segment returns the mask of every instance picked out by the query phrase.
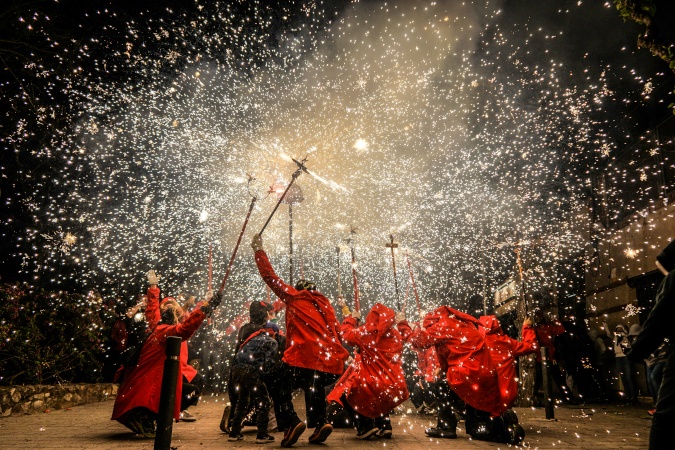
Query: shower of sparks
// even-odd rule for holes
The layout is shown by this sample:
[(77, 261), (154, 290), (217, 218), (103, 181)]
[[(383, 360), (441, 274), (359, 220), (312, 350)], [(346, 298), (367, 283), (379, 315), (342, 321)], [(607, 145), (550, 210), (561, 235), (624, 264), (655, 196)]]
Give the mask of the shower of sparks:
[[(344, 270), (350, 270), (351, 254), (342, 242), (350, 235), (344, 223), (360, 228), (355, 250), (364, 302), (394, 304), (391, 261), (382, 256), (382, 243), (392, 231), (410, 254), (420, 278), (417, 282), (425, 309), (465, 299), (477, 291), (476, 276), (499, 263), (514, 268), (513, 246), (498, 247), (497, 242), (540, 242), (525, 247), (543, 268), (584, 256), (585, 228), (581, 226), (598, 161), (610, 162), (617, 147), (605, 109), (634, 101), (615, 97), (614, 80), (631, 80), (637, 98), (653, 92), (654, 79), (643, 80), (634, 70), (585, 61), (586, 67), (570, 64), (552, 50), (564, 30), (538, 27), (525, 17), (518, 24), (506, 23), (500, 1), (348, 2), (331, 7), (321, 2), (289, 2), (289, 6), (270, 7), (266, 2), (195, 2), (188, 15), (166, 10), (161, 20), (140, 17), (125, 23), (105, 9), (97, 12), (107, 32), (125, 36), (125, 44), (99, 35), (82, 47), (80, 57), (90, 69), (76, 68), (67, 82), (52, 82), (75, 106), (69, 122), (46, 147), (31, 148), (27, 122), (21, 118), (4, 142), (58, 167), (54, 179), (36, 181), (36, 192), (27, 206), (51, 228), (46, 244), (53, 247), (45, 265), (58, 266), (64, 258), (81, 269), (82, 279), (101, 280), (120, 286), (139, 285), (140, 276), (151, 267), (162, 271), (166, 290), (204, 290), (208, 248), (214, 244), (213, 277), (221, 274), (237, 239), (250, 197), (242, 173), (255, 173), (256, 182), (267, 187), (286, 182), (296, 168), (291, 159), (310, 154), (310, 175), (297, 178), (306, 199), (293, 207), (294, 240), (304, 274), (327, 293), (335, 292), (335, 247), (341, 245)], [(266, 295), (247, 248), (241, 248), (230, 283), (229, 309), (239, 310), (244, 299)], [(288, 263), (288, 228), (286, 215), (278, 212), (265, 232), (265, 246), (280, 274)], [(655, 175), (646, 167), (609, 165), (609, 177), (646, 185)], [(259, 199), (250, 223), (261, 225), (275, 203)], [(555, 284), (538, 270), (529, 270), (532, 287)], [(486, 282), (495, 287), (511, 274), (489, 269)], [(48, 124), (59, 110), (38, 111), (38, 122)], [(27, 239), (37, 242), (47, 234), (27, 229)], [(45, 78), (56, 77), (50, 68), (34, 66)], [(608, 187), (607, 198), (618, 195)]]

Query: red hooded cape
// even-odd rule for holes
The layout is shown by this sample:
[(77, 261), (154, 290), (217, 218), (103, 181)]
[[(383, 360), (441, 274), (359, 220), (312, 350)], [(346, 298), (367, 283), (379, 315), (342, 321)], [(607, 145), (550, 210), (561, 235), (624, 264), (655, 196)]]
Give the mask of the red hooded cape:
[[(145, 312), (146, 321), (150, 330), (154, 329), (159, 323), (161, 319), (159, 296), (160, 292), (159, 288), (154, 288), (151, 295), (151, 288), (149, 288), (147, 296), (148, 300)], [(181, 344), (180, 357), (181, 369), (182, 375), (186, 378), (188, 382), (192, 381), (198, 372), (196, 369), (188, 364), (188, 350), (187, 339), (183, 339)], [(200, 302), (195, 306), (195, 310), (199, 309), (204, 302)], [(179, 382), (182, 380), (179, 377)]]
[(354, 361), (337, 382), (334, 389), (327, 397), (327, 401), (341, 403), (342, 394), (346, 395), (349, 405), (361, 415), (372, 418), (387, 414), (393, 409), (407, 399), (409, 395), (402, 366), (402, 355), (403, 341), (399, 332), (395, 327), (395, 311), (377, 302), (366, 317), (364, 325), (357, 327), (357, 320), (350, 316), (344, 319), (341, 329), (343, 340), (347, 343), (358, 348)]
[(398, 327), (404, 338), (414, 346), (422, 349), (435, 346), (441, 368), (446, 371), (446, 379), (452, 390), (465, 402), (476, 409), (488, 412), (497, 417), (505, 411), (501, 401), (497, 373), (492, 364), (489, 351), (485, 344), (480, 322), (476, 318), (446, 306), (442, 306), (428, 314), (424, 319), (422, 328), (411, 329), (407, 322), (401, 322)]
[[(111, 419), (125, 423), (128, 412), (138, 407), (144, 407), (155, 413), (158, 413), (161, 386), (166, 355), (166, 339), (170, 336), (180, 336), (184, 343), (199, 327), (205, 318), (205, 314), (198, 307), (182, 322), (176, 325), (158, 324), (145, 342), (137, 366), (126, 374), (117, 394)], [(174, 420), (179, 420), (180, 414), (180, 401), (182, 393), (182, 363), (179, 368), (174, 415)], [(149, 288), (148, 293), (148, 309), (158, 310), (159, 300), (159, 288)], [(187, 358), (187, 347), (181, 346), (181, 360), (185, 348), (185, 358)]]
[[(538, 342), (542, 346), (548, 348), (550, 360), (555, 361), (557, 358), (554, 340), (557, 336), (567, 332), (560, 322), (556, 321), (548, 322), (548, 321), (538, 325), (534, 328)], [(537, 352), (537, 361), (541, 363), (541, 354)]]
[(260, 274), (265, 282), (272, 290), (286, 305), (286, 324), (287, 346), (282, 360), (291, 366), (305, 368), (335, 374), (342, 374), (344, 370), (344, 364), (350, 354), (342, 347), (339, 335), (339, 324), (336, 317), (335, 312), (328, 299), (316, 290), (310, 291), (306, 290), (298, 291), (292, 286), (285, 284), (274, 271), (264, 250), (258, 250), (255, 254), (256, 263)]
[(435, 382), (437, 378), (436, 370), (440, 368), (440, 364), (437, 356), (435, 347), (432, 346), (425, 349), (413, 348), (417, 356), (418, 367), (415, 374), (421, 377), (428, 382)]
[(494, 368), (497, 372), (502, 405), (506, 410), (512, 407), (518, 391), (516, 368), (516, 358), (528, 354), (532, 353), (536, 350), (537, 346), (536, 336), (533, 327), (526, 325), (523, 326), (522, 335), (522, 341), (518, 341), (507, 336), (503, 332), (497, 319), (493, 314), (489, 316), (483, 316), (479, 319), (484, 328), (483, 329), (486, 345), (488, 347)]

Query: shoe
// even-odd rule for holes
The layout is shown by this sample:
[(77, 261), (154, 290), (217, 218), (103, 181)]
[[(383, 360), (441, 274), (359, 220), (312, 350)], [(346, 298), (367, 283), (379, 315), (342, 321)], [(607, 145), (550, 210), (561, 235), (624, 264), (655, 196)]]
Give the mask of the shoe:
[(357, 433), (357, 438), (361, 440), (368, 440), (375, 439), (378, 437), (377, 435), (379, 431), (379, 428), (375, 427), (374, 428), (367, 430), (362, 431)]
[(653, 416), (656, 411), (655, 407), (654, 409), (651, 409), (646, 412), (651, 416)]
[(457, 435), (455, 430), (444, 429), (439, 427), (429, 428), (425, 429), (425, 434), (431, 437), (440, 438), (452, 439), (456, 439)]
[(513, 424), (509, 429), (510, 437), (508, 444), (513, 445), (517, 445), (524, 440), (525, 434), (524, 430), (521, 425), (517, 424)]
[(239, 434), (230, 434), (228, 438), (228, 441), (231, 442), (235, 442), (241, 440), (243, 440), (243, 435)]
[(142, 429), (138, 420), (134, 416), (130, 416), (124, 423), (124, 425), (128, 428), (135, 434), (142, 434)]
[(285, 431), (284, 437), (280, 443), (281, 447), (290, 447), (297, 442), (297, 441), (306, 428), (306, 424), (299, 420), (296, 415), (292, 421), (289, 429)]
[(224, 433), (229, 434), (230, 432), (230, 417), (231, 405), (228, 403), (224, 409), (224, 410), (220, 423), (220, 430)]
[(274, 437), (268, 434), (266, 434), (262, 436), (258, 435), (256, 438), (255, 443), (258, 444), (265, 444), (271, 442), (272, 442), (276, 439)]
[(333, 431), (333, 427), (330, 423), (326, 423), (321, 426), (317, 426), (312, 434), (309, 438), (309, 443), (316, 444), (324, 442), (327, 438)]
[(508, 427), (512, 425), (517, 424), (519, 423), (517, 414), (511, 408), (503, 413), (502, 417), (504, 424)]
[(490, 429), (486, 423), (478, 423), (474, 431), (470, 434), (473, 439), (484, 441), (490, 441), (491, 439), (490, 433)]
[(156, 433), (156, 421), (148, 416), (147, 414), (141, 412), (137, 412), (131, 415), (124, 424), (136, 434), (148, 438), (154, 438)]
[(193, 422), (197, 421), (197, 418), (192, 415), (186, 410), (184, 410), (180, 415), (180, 420), (186, 422)]
[(380, 430), (376, 433), (379, 438), (390, 439), (392, 438), (392, 430), (390, 429), (378, 429)]

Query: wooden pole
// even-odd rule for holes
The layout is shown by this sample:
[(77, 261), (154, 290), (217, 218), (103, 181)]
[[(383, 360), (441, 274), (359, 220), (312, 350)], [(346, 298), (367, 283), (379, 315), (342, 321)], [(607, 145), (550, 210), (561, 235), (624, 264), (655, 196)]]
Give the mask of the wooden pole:
[(212, 290), (212, 246), (211, 244), (209, 248), (208, 265), (208, 275), (207, 290), (210, 291)]
[(292, 207), (292, 203), (288, 203), (289, 211), (289, 283), (292, 287), (293, 283), (293, 222)]
[(410, 276), (412, 283), (413, 291), (415, 296), (416, 302), (417, 310), (418, 314), (421, 310), (421, 307), (417, 289), (416, 290), (416, 285), (414, 275), (410, 261), (407, 251), (405, 253), (405, 257), (409, 271)]
[(336, 247), (337, 261), (337, 277), (338, 297), (342, 297), (341, 283), (340, 272), (340, 255), (341, 251), (339, 246)]
[(354, 290), (354, 308), (358, 311), (360, 311), (360, 300), (358, 283), (357, 279), (356, 266), (355, 249), (353, 244), (351, 248), (352, 266), (352, 271)]
[(390, 234), (390, 242), (384, 246), (391, 248), (392, 264), (394, 277), (395, 291), (397, 306), (398, 310), (401, 311), (401, 305), (399, 296), (399, 292), (397, 278), (395, 260), (395, 254), (394, 249), (399, 245), (394, 243), (393, 234)]
[(223, 292), (233, 264), (236, 255), (241, 241), (251, 214), (253, 208), (257, 199), (253, 197), (250, 204), (249, 209), (239, 236), (227, 267), (226, 273), (219, 288), (219, 293)]

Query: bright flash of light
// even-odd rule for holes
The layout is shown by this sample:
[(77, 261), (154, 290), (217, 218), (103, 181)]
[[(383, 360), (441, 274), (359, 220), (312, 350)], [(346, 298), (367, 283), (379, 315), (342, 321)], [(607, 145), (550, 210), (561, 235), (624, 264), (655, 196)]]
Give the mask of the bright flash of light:
[(353, 146), (356, 150), (360, 151), (364, 151), (368, 149), (369, 145), (367, 141), (363, 139), (359, 138), (361, 139), (357, 139)]

